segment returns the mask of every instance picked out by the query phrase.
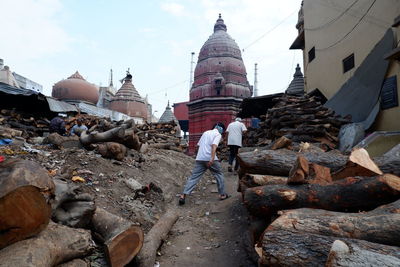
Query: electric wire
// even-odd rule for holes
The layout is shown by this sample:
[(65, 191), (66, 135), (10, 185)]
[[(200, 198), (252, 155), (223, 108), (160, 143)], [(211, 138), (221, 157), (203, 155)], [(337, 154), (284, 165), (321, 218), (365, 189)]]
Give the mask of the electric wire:
[(296, 10), (291, 13), (291, 14), (286, 17), (281, 21), (266, 32), (263, 34), (258, 38), (254, 41), (242, 49), (242, 52), (245, 52), (246, 48), (247, 49), (259, 41), (267, 35), (273, 31), (288, 19), (295, 13), (298, 11)]
[(335, 46), (341, 42), (354, 31), (354, 30), (362, 21), (372, 8), (376, 2), (376, 0), (373, 0), (373, 1), (370, 6), (369, 6), (367, 10), (354, 26), (352, 27), (350, 31), (345, 34), (342, 38), (338, 40), (334, 43), (327, 47), (323, 48), (315, 48), (316, 51), (321, 51), (329, 49)]
[(312, 31), (318, 30), (325, 27), (330, 25), (331, 24), (335, 22), (339, 19), (351, 9), (359, 0), (355, 0), (352, 4), (343, 11), (339, 16), (334, 19), (333, 19), (322, 25), (312, 28), (304, 28), (305, 30)]

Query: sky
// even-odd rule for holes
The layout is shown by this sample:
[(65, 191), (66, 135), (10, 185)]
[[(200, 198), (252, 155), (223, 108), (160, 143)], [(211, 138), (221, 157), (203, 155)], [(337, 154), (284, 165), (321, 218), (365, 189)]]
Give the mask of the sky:
[(160, 117), (165, 109), (169, 100), (171, 104), (189, 100), (191, 56), (191, 52), (195, 52), (194, 59), (196, 64), (200, 49), (213, 32), (213, 27), (220, 12), (227, 26), (229, 35), (236, 41), (240, 48), (250, 84), (254, 84), (254, 63), (258, 64), (258, 81), (259, 95), (271, 94), (284, 91), (292, 79), (297, 62), (302, 66), (302, 57), (301, 50), (288, 50), (297, 35), (296, 22), (301, 0), (281, 0), (277, 1), (255, 0), (112, 0), (0, 0), (1, 19), (0, 36), (0, 56), (11, 70), (43, 85), (45, 95), (51, 95), (52, 86), (57, 82), (68, 77), (78, 70), (85, 79), (94, 84), (104, 86), (109, 84), (111, 67), (114, 74), (114, 84), (118, 90), (121, 86), (120, 79), (124, 78), (128, 67), (133, 77), (133, 83), (142, 97), (147, 95), (155, 116)]

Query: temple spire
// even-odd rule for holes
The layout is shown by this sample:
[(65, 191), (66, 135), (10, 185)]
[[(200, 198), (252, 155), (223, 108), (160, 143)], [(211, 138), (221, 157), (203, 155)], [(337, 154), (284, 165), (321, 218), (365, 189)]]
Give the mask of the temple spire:
[(227, 27), (224, 23), (224, 19), (223, 21), (222, 17), (220, 12), (219, 17), (216, 22), (214, 26), (214, 32), (218, 31), (219, 30), (227, 31)]

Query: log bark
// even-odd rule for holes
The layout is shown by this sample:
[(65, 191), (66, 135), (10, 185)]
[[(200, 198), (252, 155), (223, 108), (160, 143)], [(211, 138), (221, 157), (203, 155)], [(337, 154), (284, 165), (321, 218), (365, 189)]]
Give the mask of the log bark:
[(142, 229), (131, 222), (123, 218), (110, 213), (103, 209), (97, 208), (92, 219), (92, 228), (97, 233), (97, 237), (104, 243), (106, 256), (109, 263), (112, 267), (120, 266), (124, 266), (127, 264), (138, 254), (142, 247), (144, 238)]
[(281, 137), (273, 142), (273, 144), (271, 144), (271, 148), (272, 150), (276, 150), (281, 148), (285, 148), (289, 147), (292, 143), (292, 140), (284, 136)]
[(79, 187), (71, 185), (61, 180), (55, 179), (54, 181), (56, 186), (55, 199), (52, 203), (52, 218), (55, 222), (72, 227), (77, 228), (87, 228), (90, 223), (96, 207), (92, 196), (86, 193), (79, 193)]
[(390, 174), (386, 174), (378, 177), (360, 177), (356, 178), (350, 177), (325, 186), (314, 184), (293, 186), (287, 185), (274, 185), (249, 188), (245, 191), (244, 202), (251, 214), (255, 216), (264, 217), (269, 217), (280, 210), (293, 209), (307, 207), (324, 209), (334, 211), (356, 212), (362, 210), (370, 210), (384, 204), (392, 202), (400, 198), (400, 178)]
[(127, 152), (127, 148), (122, 144), (114, 142), (106, 142), (106, 143), (98, 145), (98, 151), (103, 157), (108, 158), (115, 159), (121, 161), (125, 158)]
[(33, 267), (41, 266), (46, 267), (54, 266), (63, 262), (64, 262), (87, 255), (93, 248), (90, 231), (86, 230), (70, 228), (70, 227), (59, 225), (54, 223), (50, 223), (47, 228), (35, 237), (18, 242), (0, 250), (0, 267), (16, 266)]
[(325, 267), (355, 266), (376, 266), (387, 267), (400, 266), (400, 258), (389, 255), (382, 254), (358, 247), (357, 245), (348, 245), (344, 242), (340, 240), (335, 240), (331, 247)]
[[(297, 159), (298, 153), (285, 149), (281, 149), (277, 150), (265, 150), (241, 153), (239, 153), (237, 157), (240, 167), (244, 171), (249, 173), (269, 175), (288, 176), (291, 169)], [(318, 164), (329, 168), (333, 171), (338, 170), (346, 164), (347, 156), (345, 156), (336, 151), (330, 151), (328, 152), (306, 152), (299, 154), (306, 158), (309, 162)]]
[(155, 260), (157, 251), (160, 246), (162, 241), (166, 239), (170, 230), (177, 220), (178, 219), (178, 215), (174, 209), (170, 209), (162, 216), (145, 237), (144, 245), (138, 256), (139, 266), (148, 267), (153, 267)]
[(59, 265), (56, 267), (88, 267), (89, 265), (84, 260), (80, 259), (75, 259), (73, 260)]
[(15, 242), (37, 234), (45, 228), (48, 224), (51, 212), (50, 204), (47, 202), (53, 197), (54, 191), (54, 184), (47, 172), (36, 162), (25, 160), (6, 160), (0, 164), (0, 249)]
[[(299, 233), (294, 233), (286, 231), (268, 231), (264, 233), (263, 242), (263, 248), (262, 257), (259, 262), (260, 266), (315, 266), (325, 266), (332, 243), (337, 239), (336, 237)], [(368, 250), (375, 253), (393, 256), (393, 257), (400, 258), (400, 248), (396, 247), (383, 245), (361, 240), (342, 238), (344, 239), (340, 239), (350, 246)]]
[(280, 211), (281, 216), (272, 222), (267, 229), (269, 231), (287, 231), (318, 234), (340, 237), (359, 239), (377, 243), (395, 246), (400, 246), (400, 200), (387, 205), (381, 206), (369, 212), (361, 213), (345, 213), (335, 212), (318, 209), (303, 208), (294, 210)]
[(125, 133), (125, 129), (121, 127), (117, 127), (110, 130), (104, 132), (98, 133), (100, 132), (93, 132), (89, 134), (86, 132), (82, 132), (80, 139), (81, 143), (86, 146), (94, 143), (107, 142), (112, 142), (115, 140), (119, 140), (123, 138), (124, 138)]
[(304, 184), (309, 174), (309, 164), (307, 160), (307, 159), (302, 156), (298, 156), (294, 164), (289, 173), (288, 182), (288, 184)]
[(74, 148), (74, 147), (78, 148), (82, 148), (82, 145), (80, 141), (78, 136), (62, 136), (57, 133), (51, 133), (50, 135), (46, 137), (43, 141), (43, 143), (48, 144), (52, 144), (58, 147), (59, 148)]
[(346, 164), (343, 168), (333, 174), (332, 177), (333, 180), (337, 180), (342, 179), (347, 177), (362, 176), (374, 176), (383, 174), (379, 168), (372, 160), (369, 156), (368, 152), (364, 148), (359, 148), (352, 151)]
[(377, 164), (383, 173), (391, 173), (400, 176), (400, 144), (398, 144), (389, 151), (383, 155), (384, 156), (374, 158), (374, 160)]

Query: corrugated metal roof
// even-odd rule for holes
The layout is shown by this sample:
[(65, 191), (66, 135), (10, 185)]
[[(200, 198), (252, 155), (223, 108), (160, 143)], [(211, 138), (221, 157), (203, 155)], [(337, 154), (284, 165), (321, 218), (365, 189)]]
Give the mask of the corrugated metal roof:
[(41, 94), (39, 92), (27, 89), (19, 88), (3, 83), (0, 82), (0, 91), (8, 94), (19, 95), (23, 95), (28, 96), (33, 95), (37, 95)]
[(48, 103), (50, 110), (54, 112), (78, 112), (77, 108), (73, 105), (70, 104), (63, 101), (60, 101), (48, 96), (46, 96), (46, 99)]
[(79, 109), (83, 112), (92, 115), (109, 118), (116, 121), (122, 120), (126, 120), (131, 119), (131, 117), (125, 114), (115, 111), (98, 107), (93, 105), (91, 105), (87, 104), (82, 102), (77, 104)]

